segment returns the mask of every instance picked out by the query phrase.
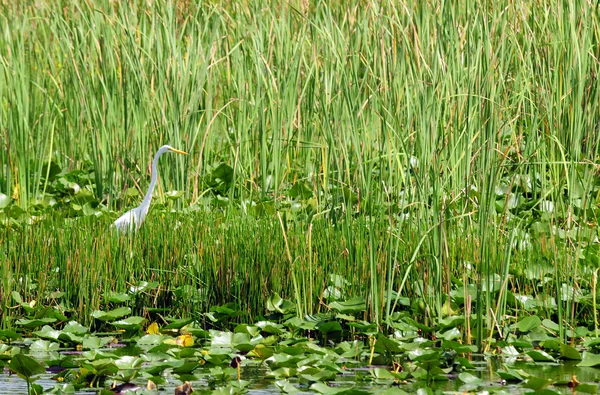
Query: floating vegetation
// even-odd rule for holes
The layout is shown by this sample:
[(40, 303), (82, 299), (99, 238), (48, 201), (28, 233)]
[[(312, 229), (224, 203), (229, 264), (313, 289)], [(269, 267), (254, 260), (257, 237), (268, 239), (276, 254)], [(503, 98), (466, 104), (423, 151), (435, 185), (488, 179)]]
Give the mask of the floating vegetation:
[[(191, 392), (243, 393), (263, 387), (282, 392), (356, 393), (371, 392), (595, 392), (600, 351), (597, 292), (600, 246), (600, 100), (596, 80), (600, 72), (598, 5), (582, 1), (553, 3), (516, 1), (481, 5), (464, 2), (289, 2), (275, 6), (266, 1), (204, 2), (127, 1), (96, 2), (0, 1), (0, 244), (0, 366), (20, 377), (0, 375), (23, 385), (18, 391), (66, 393), (92, 388), (100, 392)], [(154, 199), (144, 226), (136, 233), (119, 235), (109, 228), (119, 215), (138, 204), (148, 186), (153, 153), (166, 143), (190, 153), (161, 163)]]

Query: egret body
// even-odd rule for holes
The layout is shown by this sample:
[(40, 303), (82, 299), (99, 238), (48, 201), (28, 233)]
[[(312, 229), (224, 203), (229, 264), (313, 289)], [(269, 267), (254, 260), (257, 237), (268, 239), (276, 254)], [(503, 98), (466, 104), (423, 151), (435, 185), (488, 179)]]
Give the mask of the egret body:
[(151, 180), (148, 190), (146, 193), (140, 206), (137, 207), (128, 211), (116, 220), (113, 225), (118, 230), (124, 233), (131, 230), (136, 230), (140, 228), (148, 212), (151, 201), (152, 200), (153, 190), (157, 182), (158, 175), (157, 170), (157, 164), (160, 156), (165, 153), (170, 152), (187, 155), (185, 151), (178, 150), (168, 145), (163, 145), (156, 153), (153, 160), (151, 171), (152, 171)]

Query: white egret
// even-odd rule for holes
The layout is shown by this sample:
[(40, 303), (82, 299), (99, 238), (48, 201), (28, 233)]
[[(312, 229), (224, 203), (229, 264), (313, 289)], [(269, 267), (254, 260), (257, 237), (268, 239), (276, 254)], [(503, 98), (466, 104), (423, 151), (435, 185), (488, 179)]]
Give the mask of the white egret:
[(153, 190), (157, 182), (158, 175), (157, 170), (157, 164), (160, 156), (165, 153), (170, 152), (187, 155), (185, 151), (178, 150), (168, 145), (164, 145), (155, 154), (152, 164), (152, 170), (151, 181), (147, 192), (146, 193), (140, 206), (128, 211), (116, 220), (113, 225), (118, 230), (125, 233), (130, 230), (136, 230), (140, 228), (148, 212), (151, 201), (152, 200)]

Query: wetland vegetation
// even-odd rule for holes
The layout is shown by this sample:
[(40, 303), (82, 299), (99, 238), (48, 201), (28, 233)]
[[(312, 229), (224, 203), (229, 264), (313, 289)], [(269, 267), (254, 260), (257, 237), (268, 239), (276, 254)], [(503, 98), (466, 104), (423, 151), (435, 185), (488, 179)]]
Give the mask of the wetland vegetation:
[[(196, 392), (318, 392), (324, 394), (474, 392), (596, 393), (600, 376), (598, 297), (600, 189), (599, 5), (591, 1), (552, 2), (346, 1), (341, 2), (191, 1), (0, 1), (0, 351), (0, 385), (36, 393), (113, 392), (139, 386), (138, 393), (171, 392), (188, 381)], [(164, 143), (190, 153), (161, 161), (154, 202), (140, 231), (123, 236), (111, 231), (109, 225), (125, 211), (139, 204), (148, 184), (152, 155)]]

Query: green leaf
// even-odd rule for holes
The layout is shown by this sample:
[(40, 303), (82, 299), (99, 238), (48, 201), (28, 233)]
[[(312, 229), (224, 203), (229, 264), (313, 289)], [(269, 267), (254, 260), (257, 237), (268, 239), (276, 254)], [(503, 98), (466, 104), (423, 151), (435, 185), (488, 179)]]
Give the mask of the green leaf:
[(269, 297), (267, 301), (267, 311), (276, 311), (283, 314), (287, 314), (294, 311), (295, 305), (290, 301), (282, 299), (276, 292)]
[(544, 351), (540, 350), (531, 350), (526, 352), (526, 354), (532, 358), (535, 362), (555, 362), (555, 360), (551, 355)]
[(575, 393), (583, 393), (596, 394), (598, 390), (598, 385), (596, 384), (583, 384), (583, 383), (576, 386), (574, 391), (572, 392)]
[(40, 319), (36, 319), (30, 320), (24, 319), (20, 319), (16, 321), (16, 324), (30, 329), (42, 326), (46, 324), (48, 324), (56, 322), (58, 320), (55, 318), (44, 318)]
[(45, 367), (37, 361), (30, 357), (26, 356), (22, 354), (15, 354), (12, 358), (8, 366), (10, 370), (16, 373), (21, 377), (29, 381), (30, 381), (33, 376), (40, 374), (45, 373)]
[(530, 377), (523, 383), (523, 387), (526, 388), (536, 390), (540, 390), (551, 384), (552, 381), (547, 379), (536, 377)]
[(275, 381), (275, 385), (279, 388), (281, 392), (289, 394), (294, 394), (300, 391), (295, 387), (287, 380), (283, 379), (285, 380), (279, 380)]
[(116, 327), (121, 329), (130, 330), (134, 330), (141, 329), (142, 327), (142, 323), (146, 322), (145, 318), (137, 316), (132, 316), (125, 319), (117, 321), (112, 322), (111, 324)]
[(473, 384), (478, 385), (482, 383), (483, 381), (482, 379), (471, 374), (467, 372), (461, 372), (458, 376), (459, 380), (466, 384)]
[(105, 298), (108, 302), (113, 303), (123, 303), (128, 301), (131, 299), (130, 295), (123, 293), (112, 293), (105, 297)]
[(110, 322), (125, 316), (131, 313), (131, 309), (128, 307), (121, 307), (107, 312), (98, 310), (92, 313), (92, 317), (93, 317), (101, 321), (105, 321)]
[(331, 395), (335, 394), (340, 395), (369, 395), (370, 392), (362, 390), (351, 388), (350, 389), (340, 388), (339, 387), (335, 388), (330, 387), (323, 383), (318, 382), (311, 385), (310, 388), (311, 390), (327, 395)]
[(600, 354), (595, 354), (587, 351), (583, 353), (583, 354), (581, 362), (577, 364), (577, 366), (586, 367), (596, 367), (600, 366)]
[(9, 341), (17, 339), (21, 337), (21, 335), (11, 330), (0, 330), (0, 339), (2, 339), (9, 340)]
[(517, 382), (524, 381), (529, 375), (524, 371), (522, 370), (508, 369), (505, 371), (498, 371), (496, 372), (499, 377), (507, 381), (512, 382)]
[(322, 322), (318, 324), (317, 323), (316, 329), (322, 333), (326, 334), (328, 333), (337, 332), (341, 332), (342, 328), (340, 323), (336, 321), (329, 321), (327, 322)]
[(522, 319), (518, 322), (516, 326), (519, 331), (524, 332), (528, 332), (536, 328), (539, 328), (541, 324), (541, 320), (540, 319), (537, 315), (532, 315), (534, 316), (528, 316)]
[(56, 351), (60, 348), (58, 343), (51, 342), (47, 340), (37, 339), (39, 340), (34, 341), (30, 346), (30, 351), (33, 352), (45, 352)]
[(357, 297), (344, 301), (340, 302), (334, 301), (329, 304), (330, 308), (338, 312), (346, 314), (353, 313), (361, 312), (366, 310), (366, 301), (364, 297)]
[(582, 357), (580, 353), (574, 348), (570, 346), (565, 344), (561, 344), (560, 347), (560, 354), (562, 359), (575, 360), (582, 360)]

